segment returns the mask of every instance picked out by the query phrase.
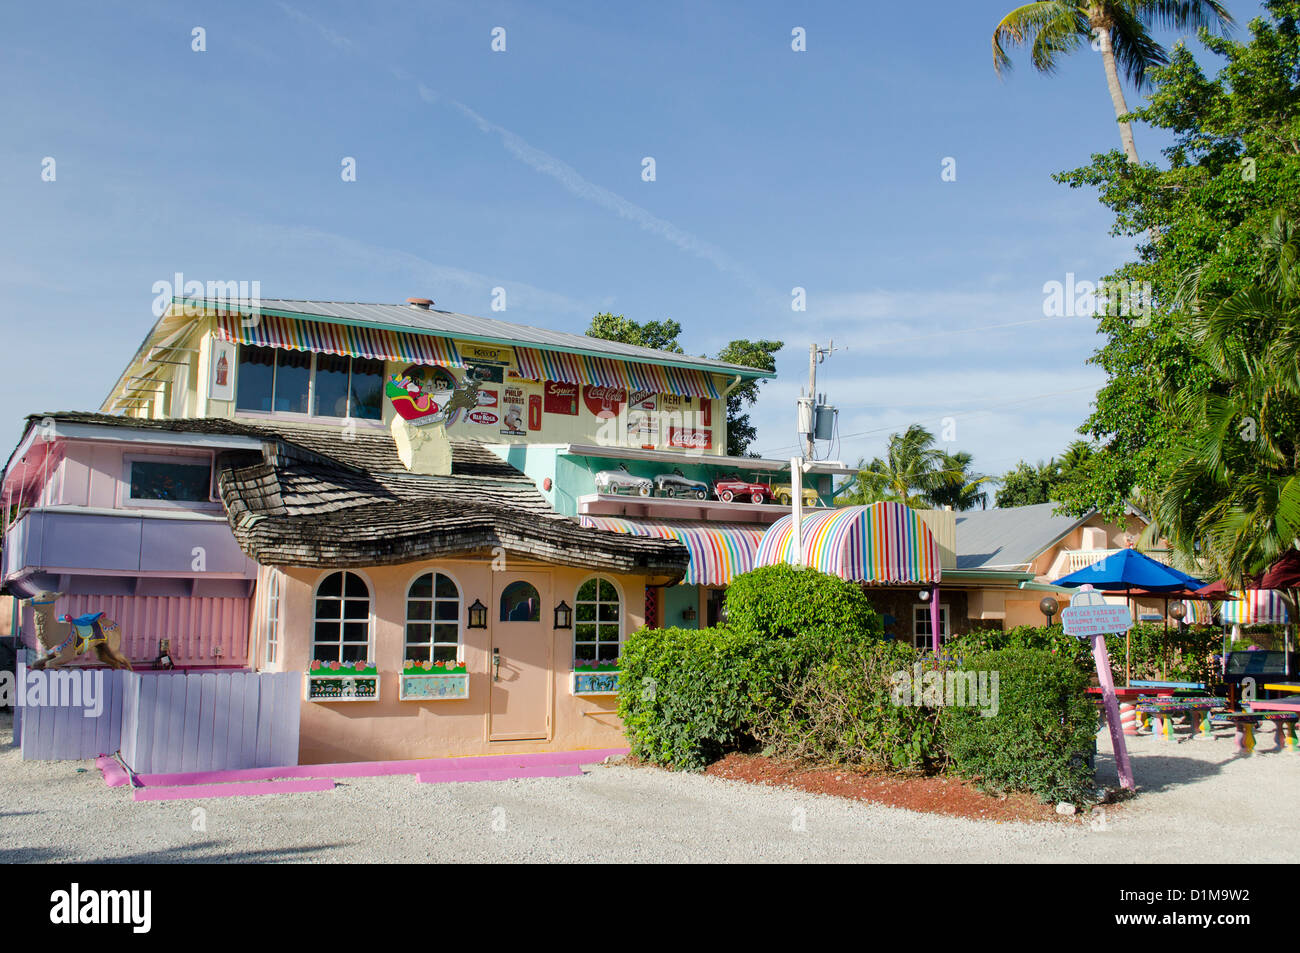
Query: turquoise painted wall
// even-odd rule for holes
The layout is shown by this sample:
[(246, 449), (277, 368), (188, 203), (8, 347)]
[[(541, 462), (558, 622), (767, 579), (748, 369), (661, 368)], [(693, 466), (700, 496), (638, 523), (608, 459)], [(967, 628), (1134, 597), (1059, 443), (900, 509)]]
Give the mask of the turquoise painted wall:
[[(702, 621), (699, 615), (699, 587), (694, 585), (676, 585), (663, 589), (663, 609), (664, 617), (661, 623), (666, 627), (677, 627), (689, 629), (698, 629)], [(689, 606), (695, 608), (697, 612), (696, 619), (689, 621), (682, 619), (682, 611)]]

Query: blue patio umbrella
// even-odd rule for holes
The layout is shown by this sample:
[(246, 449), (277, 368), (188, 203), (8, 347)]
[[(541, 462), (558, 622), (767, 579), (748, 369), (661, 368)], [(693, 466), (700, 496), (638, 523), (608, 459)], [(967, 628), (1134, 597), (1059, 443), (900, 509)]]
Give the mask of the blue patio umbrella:
[[(1202, 588), (1205, 583), (1147, 556), (1133, 548), (1126, 548), (1082, 569), (1054, 581), (1054, 585), (1065, 587), (1076, 587), (1088, 584), (1099, 590), (1122, 591), (1128, 596), (1135, 589), (1155, 592)], [(1126, 634), (1126, 682), (1130, 677), (1130, 656), (1131, 638)]]
[(1205, 583), (1130, 548), (1121, 550), (1091, 565), (1053, 581), (1054, 586), (1073, 587), (1091, 584), (1095, 589), (1113, 591), (1128, 591), (1134, 589), (1154, 591), (1167, 591), (1202, 588)]

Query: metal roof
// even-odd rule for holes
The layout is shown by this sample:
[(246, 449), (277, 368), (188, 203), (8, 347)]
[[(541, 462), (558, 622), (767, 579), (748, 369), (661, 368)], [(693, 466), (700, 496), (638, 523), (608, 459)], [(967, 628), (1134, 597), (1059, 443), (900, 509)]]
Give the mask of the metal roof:
[(1079, 517), (1056, 515), (1054, 511), (1059, 503), (1047, 503), (999, 509), (957, 512), (957, 569), (1006, 568), (1024, 566), (1089, 516)]
[(652, 349), (573, 333), (533, 327), (492, 319), (406, 304), (313, 301), (297, 299), (261, 299), (256, 303), (249, 301), (212, 301), (175, 297), (174, 304), (211, 309), (250, 311), (256, 308), (260, 313), (295, 318), (313, 318), (357, 326), (371, 326), (403, 331), (420, 331), (503, 345), (517, 344), (564, 352), (575, 352), (601, 357), (613, 356), (629, 360), (671, 365), (751, 378), (775, 376), (773, 372), (690, 355)]

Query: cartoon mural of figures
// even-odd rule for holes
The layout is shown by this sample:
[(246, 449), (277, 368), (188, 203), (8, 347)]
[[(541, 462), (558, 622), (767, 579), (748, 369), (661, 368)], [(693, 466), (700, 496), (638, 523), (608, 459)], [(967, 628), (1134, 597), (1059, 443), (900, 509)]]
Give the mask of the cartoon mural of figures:
[[(54, 605), (64, 593), (43, 591), (25, 601), (33, 607), (36, 636), (41, 650), (40, 657), (29, 666), (35, 670), (65, 666), (92, 648), (99, 660), (114, 669), (132, 669), (130, 662), (120, 651), (122, 632), (117, 623), (104, 617), (104, 612), (88, 613), (74, 618), (66, 614), (56, 619)], [(65, 633), (57, 628), (58, 621), (67, 625), (66, 637), (60, 638)]]

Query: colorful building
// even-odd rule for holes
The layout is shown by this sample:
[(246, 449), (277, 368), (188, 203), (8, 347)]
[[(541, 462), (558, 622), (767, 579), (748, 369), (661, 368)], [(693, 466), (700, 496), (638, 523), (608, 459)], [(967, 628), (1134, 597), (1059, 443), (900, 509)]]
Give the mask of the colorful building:
[[(606, 746), (622, 741), (613, 706), (620, 641), (643, 623), (704, 625), (715, 620), (726, 583), (750, 566), (761, 531), (787, 511), (769, 500), (792, 491), (789, 462), (727, 457), (725, 398), (730, 389), (764, 371), (437, 310), (415, 298), (404, 306), (285, 301), (235, 304), (179, 300), (156, 322), (97, 414), (59, 413), (32, 417), (6, 469), (3, 586), (16, 597), (59, 591), (58, 613), (104, 610), (122, 625), (126, 654), (141, 668), (164, 656), (182, 669), (241, 668), (305, 672), (300, 757), (309, 762)], [(807, 503), (828, 499), (840, 464), (822, 463), (797, 482)]]

